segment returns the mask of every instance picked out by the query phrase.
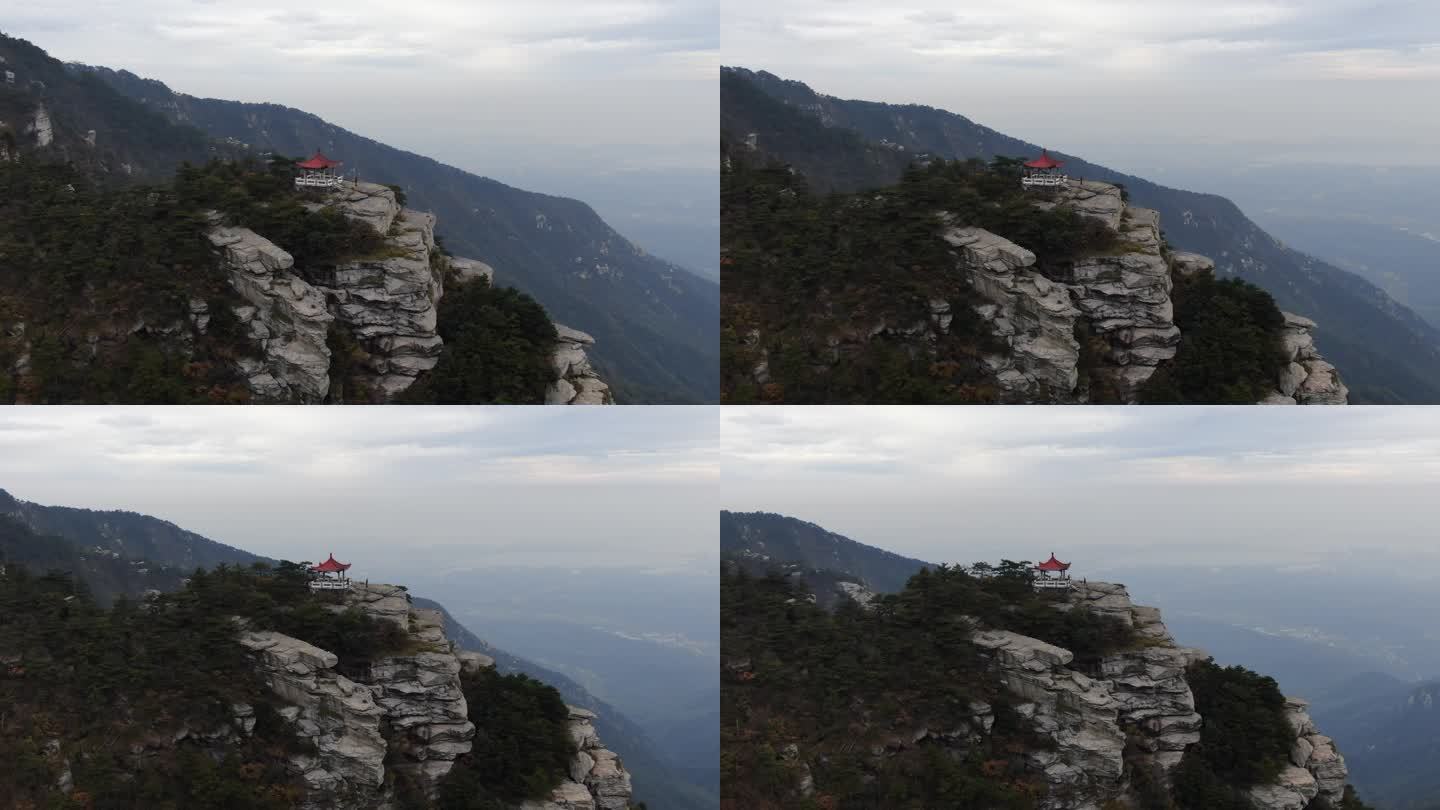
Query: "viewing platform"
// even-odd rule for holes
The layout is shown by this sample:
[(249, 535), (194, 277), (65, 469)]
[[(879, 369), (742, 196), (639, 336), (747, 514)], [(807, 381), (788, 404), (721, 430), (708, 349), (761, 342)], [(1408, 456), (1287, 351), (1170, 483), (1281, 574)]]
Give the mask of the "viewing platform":
[(306, 160), (297, 162), (295, 166), (300, 172), (295, 178), (295, 187), (300, 188), (320, 188), (331, 189), (340, 187), (345, 181), (344, 177), (337, 171), (343, 162), (330, 159), (317, 149), (313, 156)]
[(1033, 585), (1036, 590), (1069, 590), (1073, 588), (1071, 581), (1067, 578), (1063, 579), (1038, 579), (1034, 580)]
[(1028, 175), (1021, 178), (1021, 185), (1027, 187), (1056, 187), (1065, 186), (1068, 182), (1068, 177), (1064, 175)]
[(311, 578), (307, 586), (313, 591), (338, 591), (351, 589), (352, 585), (347, 573), (351, 565), (337, 561), (331, 553), (327, 560), (317, 565), (310, 567), (309, 571)]
[(336, 175), (300, 175), (295, 178), (295, 186), (300, 187), (323, 188), (337, 188), (341, 186), (346, 182), (343, 177)]
[(327, 590), (349, 590), (351, 587), (351, 582), (347, 579), (345, 580), (312, 580), (309, 584), (309, 588), (316, 591)]
[(1037, 591), (1048, 591), (1071, 590), (1073, 586), (1068, 571), (1071, 564), (1059, 561), (1052, 551), (1049, 559), (1032, 567), (1033, 575), (1032, 586)]
[(1048, 151), (1042, 149), (1042, 155), (1023, 164), (1025, 173), (1021, 178), (1022, 188), (1053, 188), (1066, 186), (1068, 182), (1067, 176), (1059, 172), (1064, 162), (1056, 160), (1048, 155)]

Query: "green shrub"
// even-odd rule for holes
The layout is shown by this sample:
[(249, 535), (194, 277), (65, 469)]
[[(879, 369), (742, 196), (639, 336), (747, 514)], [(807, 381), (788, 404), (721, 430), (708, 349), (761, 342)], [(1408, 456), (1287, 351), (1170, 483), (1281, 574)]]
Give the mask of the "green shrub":
[(492, 287), (483, 278), (452, 287), (441, 300), (438, 316), (438, 331), (446, 343), (437, 364), (396, 399), (410, 404), (522, 404), (543, 402), (547, 387), (557, 377), (550, 360), (558, 335), (543, 308), (528, 295), (509, 287)]
[(1288, 361), (1280, 349), (1284, 318), (1270, 295), (1252, 284), (1236, 279), (1217, 280), (1209, 273), (1178, 279), (1172, 295), (1175, 305), (1175, 322), (1181, 331), (1181, 342), (1174, 360), (1162, 364), (1140, 392), (1142, 402), (1157, 404), (1253, 404), (1277, 387), (1280, 370)]
[(490, 667), (462, 675), (462, 685), (469, 710), (469, 718), (478, 729), (469, 753), (461, 756), (441, 783), (435, 810), (506, 810), (523, 801), (543, 798), (566, 777), (575, 748), (568, 729), (568, 709), (556, 689), (521, 674), (503, 676)]

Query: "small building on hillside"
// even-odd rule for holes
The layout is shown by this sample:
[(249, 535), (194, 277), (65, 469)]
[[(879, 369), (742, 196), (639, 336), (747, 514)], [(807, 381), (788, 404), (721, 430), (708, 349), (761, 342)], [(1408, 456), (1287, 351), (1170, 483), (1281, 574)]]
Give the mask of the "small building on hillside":
[(343, 162), (330, 159), (317, 149), (313, 156), (295, 164), (300, 173), (295, 177), (295, 186), (303, 188), (335, 188), (341, 185), (343, 178), (338, 171)]
[(351, 583), (347, 573), (351, 565), (337, 561), (331, 553), (327, 560), (311, 567), (309, 571), (311, 578), (309, 584), (310, 590), (350, 590)]
[(1037, 590), (1068, 590), (1072, 588), (1069, 572), (1071, 564), (1059, 561), (1052, 551), (1049, 559), (1036, 565), (1032, 569), (1034, 573), (1033, 587)]
[(1050, 157), (1047, 150), (1042, 149), (1042, 155), (1023, 164), (1025, 172), (1021, 179), (1022, 186), (1027, 188), (1034, 187), (1058, 187), (1066, 185), (1067, 177), (1062, 173), (1063, 162)]

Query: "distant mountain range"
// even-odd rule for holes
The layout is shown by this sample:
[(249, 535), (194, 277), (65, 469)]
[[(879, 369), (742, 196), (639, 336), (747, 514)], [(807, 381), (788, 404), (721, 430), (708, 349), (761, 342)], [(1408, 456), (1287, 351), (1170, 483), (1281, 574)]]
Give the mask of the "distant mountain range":
[[(122, 596), (137, 597), (147, 589), (176, 590), (195, 569), (223, 565), (240, 566), (275, 561), (201, 536), (159, 518), (127, 511), (103, 511), (43, 505), (21, 500), (0, 488), (0, 564), (20, 564), (38, 574), (51, 570), (68, 571), (86, 584), (102, 603)], [(653, 810), (704, 810), (718, 807), (718, 797), (677, 768), (672, 759), (629, 718), (564, 675), (490, 645), (457, 622), (441, 604), (415, 596), (416, 606), (440, 609), (445, 615), (447, 636), (468, 650), (483, 651), (496, 659), (496, 668), (505, 673), (521, 672), (557, 688), (568, 703), (595, 711), (600, 716), (594, 724), (609, 747), (621, 755), (626, 767), (635, 777), (636, 799), (646, 801)]]
[[(1440, 402), (1440, 330), (1360, 276), (1292, 249), (1263, 231), (1231, 202), (1220, 196), (1169, 188), (1051, 149), (1071, 176), (1123, 185), (1134, 204), (1157, 210), (1167, 229), (1165, 236), (1174, 247), (1214, 258), (1216, 275), (1241, 277), (1270, 292), (1281, 309), (1309, 317), (1320, 323), (1315, 338), (1322, 353), (1339, 368), (1350, 388), (1350, 402), (1391, 403)], [(765, 156), (794, 165), (815, 188), (851, 190), (895, 182), (914, 157), (922, 155), (951, 159), (1033, 156), (1041, 147), (994, 131), (957, 114), (925, 106), (838, 99), (817, 93), (803, 83), (738, 67), (722, 68), (722, 130), (726, 139), (740, 144), (753, 129), (754, 122), (725, 113), (724, 93), (745, 94), (753, 111), (756, 91), (807, 116), (809, 121), (787, 123), (784, 132), (770, 132), (758, 148)]]

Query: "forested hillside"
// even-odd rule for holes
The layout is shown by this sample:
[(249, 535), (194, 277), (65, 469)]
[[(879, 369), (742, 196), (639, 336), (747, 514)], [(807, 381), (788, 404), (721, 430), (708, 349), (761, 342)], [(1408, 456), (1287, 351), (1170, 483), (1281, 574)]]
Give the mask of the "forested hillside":
[(308, 113), (283, 106), (198, 98), (171, 91), (165, 84), (124, 71), (88, 67), (81, 69), (172, 121), (196, 127), (218, 141), (232, 140), (254, 153), (308, 154), (318, 147), (360, 172), (365, 181), (403, 185), (412, 206), (438, 215), (438, 231), (450, 249), (496, 267), (496, 284), (516, 287), (538, 299), (555, 320), (594, 335), (596, 365), (625, 402), (699, 402), (716, 400), (718, 285), (646, 253), (607, 225), (582, 201), (524, 191), (352, 133)]
[[(880, 597), (865, 607), (851, 601), (827, 612), (795, 578), (773, 575), (756, 578), (740, 566), (728, 566), (722, 580), (724, 807), (728, 809), (900, 808), (973, 807), (1002, 808), (1136, 807), (1142, 810), (1249, 810), (1284, 806), (1267, 785), (1302, 772), (1311, 784), (1306, 810), (1365, 809), (1349, 788), (1334, 787), (1337, 803), (1313, 792), (1314, 779), (1290, 762), (1296, 735), (1290, 705), (1272, 680), (1239, 667), (1222, 668), (1203, 658), (1167, 679), (1163, 692), (1193, 691), (1193, 707), (1175, 706), (1204, 718), (1198, 734), (1181, 734), (1183, 755), (1160, 753), (1139, 726), (1108, 730), (1105, 711), (1115, 712), (1107, 690), (1093, 691), (1093, 681), (1121, 677), (1131, 660), (1150, 660), (1150, 677), (1159, 679), (1173, 648), (1168, 638), (1123, 620), (1110, 604), (1031, 590), (1028, 564), (1005, 562), (978, 577), (958, 568), (922, 570), (897, 594)], [(1046, 708), (1050, 690), (1073, 716), (1057, 721)], [(1109, 746), (1121, 761), (1097, 755)], [(1161, 767), (1173, 772), (1170, 787)]]
[[(1440, 402), (1440, 331), (1360, 277), (1291, 249), (1264, 232), (1230, 201), (1217, 195), (1169, 188), (1052, 150), (1071, 176), (1122, 185), (1135, 204), (1158, 211), (1169, 243), (1177, 250), (1199, 253), (1215, 259), (1217, 277), (1242, 279), (1266, 290), (1281, 308), (1318, 321), (1316, 342), (1321, 352), (1344, 372), (1355, 402)], [(834, 132), (810, 149), (802, 139), (760, 138), (760, 146), (770, 157), (799, 168), (814, 188), (853, 190), (895, 183), (908, 160), (920, 155), (943, 159), (1034, 157), (1041, 147), (1002, 134), (954, 113), (920, 105), (847, 100), (817, 94), (803, 83), (741, 68), (723, 68), (722, 99), (745, 100), (759, 92)], [(761, 131), (773, 114), (740, 116), (722, 111), (722, 118)], [(883, 148), (896, 156), (887, 161), (876, 155)], [(787, 123), (782, 129), (793, 131), (801, 124)], [(738, 139), (748, 133), (737, 129), (730, 134)]]
[[(722, 389), (727, 403), (880, 403), (1119, 402), (1248, 404), (1265, 400), (1286, 379), (1297, 353), (1284, 340), (1288, 322), (1269, 294), (1246, 282), (1192, 267), (1166, 243), (1152, 212), (1130, 207), (1123, 188), (1083, 185), (1057, 193), (1022, 188), (1019, 161), (911, 159), (910, 153), (885, 149), (760, 92), (746, 77), (728, 71), (722, 74), (722, 120), (729, 129), (722, 132)], [(1095, 205), (1106, 189), (1117, 193), (1113, 208)], [(896, 182), (883, 180), (899, 164), (908, 164)], [(994, 242), (962, 253), (979, 236)]]

